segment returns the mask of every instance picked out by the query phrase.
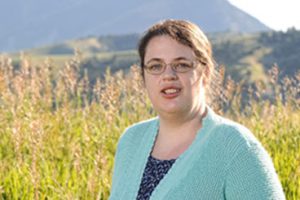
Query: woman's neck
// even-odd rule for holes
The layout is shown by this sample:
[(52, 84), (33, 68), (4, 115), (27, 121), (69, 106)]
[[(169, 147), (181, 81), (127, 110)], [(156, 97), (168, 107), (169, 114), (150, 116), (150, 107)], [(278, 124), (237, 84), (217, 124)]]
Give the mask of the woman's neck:
[(160, 125), (159, 132), (155, 141), (154, 146), (152, 152), (152, 156), (161, 159), (172, 159), (176, 158), (184, 152), (191, 144), (195, 138), (197, 131), (201, 128), (202, 124), (202, 119), (206, 114), (207, 111), (206, 106), (203, 106), (202, 109), (192, 115), (190, 113), (189, 117), (183, 118), (181, 116), (177, 118), (186, 120), (171, 120), (164, 118), (160, 118)]
[(160, 116), (160, 128), (159, 132), (161, 136), (166, 137), (170, 139), (173, 138), (182, 137), (185, 133), (189, 134), (190, 132), (191, 134), (195, 133), (201, 128), (202, 124), (202, 118), (205, 116), (206, 112), (206, 105), (202, 104), (199, 108), (194, 111), (192, 111), (187, 114), (183, 114), (181, 113), (176, 115), (166, 116), (164, 115)]

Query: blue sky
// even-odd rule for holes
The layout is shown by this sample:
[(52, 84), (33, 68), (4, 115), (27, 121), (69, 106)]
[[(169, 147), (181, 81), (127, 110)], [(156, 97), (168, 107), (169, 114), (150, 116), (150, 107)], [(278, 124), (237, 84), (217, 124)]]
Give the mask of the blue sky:
[(300, 0), (229, 0), (230, 3), (252, 15), (271, 28), (277, 30), (284, 30), (284, 31), (288, 28), (293, 26), (300, 30)]

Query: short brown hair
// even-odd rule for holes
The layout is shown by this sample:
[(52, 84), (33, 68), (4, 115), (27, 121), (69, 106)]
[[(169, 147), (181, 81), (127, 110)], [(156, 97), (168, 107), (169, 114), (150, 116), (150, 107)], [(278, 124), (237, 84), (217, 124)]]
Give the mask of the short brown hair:
[(211, 45), (205, 34), (202, 31), (197, 25), (191, 22), (184, 20), (178, 20), (168, 19), (155, 24), (148, 29), (144, 34), (140, 40), (138, 47), (138, 51), (140, 59), (140, 62), (142, 69), (141, 71), (144, 78), (144, 61), (146, 50), (148, 44), (151, 39), (157, 36), (161, 36), (166, 35), (179, 42), (179, 43), (189, 47), (193, 50), (195, 54), (197, 59), (201, 64), (205, 66), (204, 72), (206, 81), (209, 81), (213, 73), (214, 69), (214, 62), (212, 54), (212, 50)]

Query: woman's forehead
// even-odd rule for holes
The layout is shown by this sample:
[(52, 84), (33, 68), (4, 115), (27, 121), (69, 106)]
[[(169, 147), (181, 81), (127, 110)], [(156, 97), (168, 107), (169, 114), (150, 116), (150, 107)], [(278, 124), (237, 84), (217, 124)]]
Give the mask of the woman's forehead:
[(150, 40), (146, 48), (145, 57), (145, 62), (153, 58), (165, 60), (172, 60), (180, 57), (188, 59), (191, 59), (195, 57), (194, 51), (189, 47), (180, 43), (177, 41), (168, 36), (156, 36)]

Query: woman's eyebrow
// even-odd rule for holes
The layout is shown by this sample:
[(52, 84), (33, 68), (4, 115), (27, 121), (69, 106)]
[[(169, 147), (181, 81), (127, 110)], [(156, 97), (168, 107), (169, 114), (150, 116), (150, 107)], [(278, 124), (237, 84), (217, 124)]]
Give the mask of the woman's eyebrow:
[(188, 58), (184, 57), (178, 57), (172, 60), (174, 61), (185, 60), (190, 60)]
[(152, 58), (146, 62), (146, 64), (154, 61), (162, 62), (163, 60), (164, 59), (156, 58)]
[[(160, 58), (151, 58), (150, 60), (146, 62), (146, 64), (154, 61), (160, 62), (164, 62), (164, 60)], [(183, 56), (175, 58), (171, 61), (177, 61), (184, 60), (188, 61), (189, 59), (185, 57), (181, 57)]]

